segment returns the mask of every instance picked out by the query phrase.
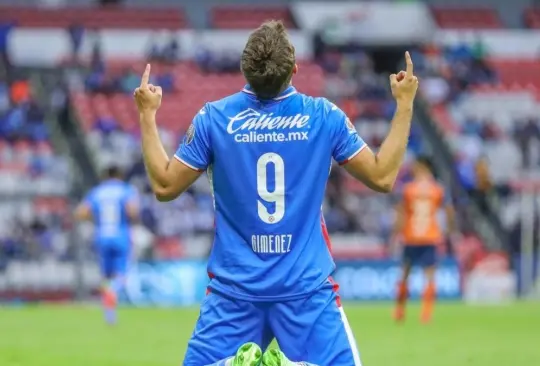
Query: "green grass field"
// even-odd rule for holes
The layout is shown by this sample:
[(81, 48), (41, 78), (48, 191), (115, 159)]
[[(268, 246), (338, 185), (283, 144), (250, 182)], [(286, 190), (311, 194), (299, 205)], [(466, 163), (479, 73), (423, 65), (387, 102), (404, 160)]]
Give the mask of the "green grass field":
[[(0, 308), (0, 366), (177, 366), (181, 364), (187, 341), (198, 314), (197, 309), (122, 309), (120, 313), (120, 324), (114, 328), (107, 328), (101, 321), (98, 307), (37, 306), (16, 308)], [(411, 307), (406, 324), (396, 325), (390, 320), (391, 308), (387, 305), (350, 305), (345, 308), (358, 342), (364, 366), (527, 366), (540, 365), (540, 304), (520, 303), (509, 306), (491, 307), (472, 307), (459, 304), (447, 304), (439, 306), (433, 323), (426, 327), (417, 322), (418, 310), (416, 306)]]

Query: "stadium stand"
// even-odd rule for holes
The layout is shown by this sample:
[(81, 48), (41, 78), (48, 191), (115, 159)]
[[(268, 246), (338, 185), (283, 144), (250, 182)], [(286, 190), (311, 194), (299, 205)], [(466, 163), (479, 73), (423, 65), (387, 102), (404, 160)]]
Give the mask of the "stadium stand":
[(538, 93), (540, 89), (540, 63), (535, 59), (492, 59), (488, 61), (498, 76), (501, 86), (517, 90), (526, 88), (533, 93)]
[[(493, 203), (504, 226), (511, 236), (512, 250), (518, 250), (515, 244), (520, 242), (520, 189), (515, 189), (523, 178), (538, 179), (538, 166), (539, 162), (538, 147), (540, 105), (538, 90), (540, 63), (537, 59), (507, 59), (488, 56), (483, 45), (478, 42), (424, 51), (422, 63), (428, 67), (424, 71), (424, 94), (432, 104), (432, 114), (443, 130), (455, 154), (456, 166), (463, 186), (477, 197)], [(489, 173), (487, 186), (479, 190), (478, 175), (485, 163)]]
[(119, 29), (133, 29), (137, 28), (156, 29), (177, 29), (186, 28), (188, 24), (187, 20), (181, 8), (176, 7), (169, 9), (148, 9), (102, 8), (98, 8), (90, 10), (81, 8), (40, 9), (33, 7), (12, 7), (2, 6), (0, 9), (0, 22), (11, 22), (16, 18), (17, 26), (33, 28), (67, 28), (74, 25), (90, 29), (104, 27)]
[(68, 255), (68, 246), (65, 228), (70, 219), (69, 210), (70, 170), (65, 158), (54, 153), (50, 143), (43, 110), (33, 97), (31, 88), (27, 79), (14, 69), (7, 68), (5, 64), (0, 64), (0, 193), (1, 199), (0, 210), (0, 268), (11, 260), (37, 260), (55, 256), (64, 257)]
[(536, 7), (537, 8), (529, 8), (525, 9), (524, 16), (524, 22), (527, 27), (534, 29), (540, 29), (540, 8)]
[[(173, 81), (170, 90), (173, 94), (168, 94), (164, 100), (160, 114), (160, 123), (162, 127), (175, 132), (184, 131), (191, 122), (191, 119), (207, 101), (219, 99), (238, 90), (244, 83), (242, 76), (238, 73), (204, 73), (199, 66), (191, 62), (181, 62), (172, 66), (155, 64), (153, 68), (157, 75), (170, 75)], [(79, 93), (73, 95), (84, 127), (88, 129), (95, 123), (96, 118), (104, 114), (110, 114), (116, 119), (121, 127), (129, 130), (135, 128), (138, 122), (138, 116), (132, 100), (131, 94), (123, 92), (107, 96), (100, 94)], [(303, 71), (295, 79), (295, 83), (308, 94), (320, 95), (322, 91), (323, 76), (319, 67), (312, 62), (299, 63)], [(107, 74), (106, 78), (113, 80), (122, 77), (122, 70), (136, 70), (140, 68), (141, 62), (119, 62), (114, 60), (106, 63)]]
[[(159, 117), (160, 132), (169, 152), (173, 152), (194, 115), (207, 102), (239, 90), (244, 81), (238, 70), (239, 54), (223, 45), (199, 43), (196, 37), (185, 51), (176, 35), (204, 19), (214, 32), (251, 29), (267, 18), (281, 18), (293, 32), (303, 32), (300, 19), (293, 19), (289, 6), (275, 5), (267, 8), (256, 3), (246, 6), (215, 4), (203, 8), (205, 17), (198, 17), (178, 6), (171, 8), (170, 1), (162, 1), (163, 8), (78, 8), (38, 9), (27, 7), (1, 7), (0, 23), (11, 23), (15, 18), (18, 27), (61, 29), (76, 33), (73, 27), (87, 29), (85, 51), (66, 57), (59, 65), (71, 69), (66, 81), (69, 88), (69, 100), (84, 134), (84, 138), (99, 168), (118, 161), (131, 181), (143, 191), (143, 223), (156, 242), (156, 256), (163, 258), (204, 256), (213, 227), (213, 210), (208, 184), (202, 179), (180, 199), (166, 204), (156, 203), (149, 191), (141, 158), (137, 113), (130, 93), (138, 84), (142, 65), (147, 60), (152, 61), (154, 82), (164, 87), (165, 95)], [(536, 60), (492, 58), (481, 41), (451, 46), (429, 45), (414, 52), (415, 65), (422, 77), (422, 95), (431, 105), (432, 116), (444, 132), (455, 153), (455, 168), (459, 173), (464, 187), (474, 192), (480, 157), (487, 157), (492, 180), (503, 200), (515, 206), (516, 195), (512, 191), (513, 179), (524, 172), (532, 175), (539, 160), (536, 151), (539, 109), (540, 65)], [(334, 101), (349, 115), (363, 138), (376, 150), (384, 138), (394, 107), (387, 88), (387, 77), (375, 73), (374, 56), (365, 50), (331, 48), (315, 52), (317, 58), (300, 60), (300, 72), (294, 79), (295, 86), (306, 94), (325, 96)], [(329, 230), (336, 235), (335, 255), (344, 257), (385, 256), (393, 220), (392, 206), (399, 197), (399, 183), (396, 194), (384, 197), (370, 193), (365, 187), (337, 169), (331, 173), (324, 210)], [(100, 37), (93, 37), (95, 28), (135, 29), (147, 31), (151, 40), (158, 30), (168, 30), (171, 37), (167, 44), (150, 44), (146, 57), (104, 57)], [(28, 166), (8, 169), (20, 156), (51, 160), (56, 169), (68, 169), (62, 158), (53, 154), (50, 142), (44, 137), (38, 140), (10, 141), (5, 138), (0, 145), (2, 159), (2, 177), (15, 189), (22, 189), (16, 182), (29, 174)], [(505, 27), (496, 8), (471, 7), (447, 7), (433, 6), (430, 12), (440, 29), (498, 30)], [(415, 123), (400, 183), (408, 178), (410, 161), (425, 149), (422, 133)], [(48, 176), (68, 173), (45, 169), (38, 174), (32, 169), (32, 180), (40, 179), (39, 190), (50, 185), (55, 193), (39, 193), (39, 197), (68, 196), (62, 185), (47, 182)], [(47, 198), (37, 202), (52, 202), (55, 212), (67, 209), (69, 203)], [(504, 217), (508, 230), (516, 228), (518, 218), (515, 212)], [(197, 236), (204, 236), (207, 243), (201, 246)], [(17, 84), (9, 81), (9, 87), (18, 90)], [(467, 202), (456, 202), (465, 207)]]
[(256, 27), (266, 20), (271, 19), (279, 19), (283, 21), (287, 28), (292, 29), (296, 28), (295, 23), (289, 10), (287, 7), (269, 7), (237, 6), (216, 6), (211, 9), (210, 19), (210, 23), (213, 28), (222, 29), (252, 29)]
[[(333, 290), (347, 333), (355, 332), (364, 364), (449, 365), (464, 360), (474, 366), (505, 364), (533, 365), (538, 362), (538, 306), (540, 291), (540, 0), (0, 0), (0, 325), (0, 365), (146, 365), (191, 363), (182, 358), (201, 304), (209, 305), (209, 273), (207, 264), (215, 233), (214, 199), (206, 175), (171, 203), (157, 201), (148, 181), (141, 150), (139, 116), (132, 96), (147, 62), (152, 64), (151, 83), (162, 86), (165, 95), (156, 122), (168, 155), (173, 155), (194, 117), (206, 103), (239, 91), (245, 83), (239, 68), (240, 53), (251, 30), (272, 17), (284, 21), (301, 67), (292, 83), (302, 93), (328, 98), (343, 110), (372, 149), (377, 152), (387, 134), (396, 105), (389, 89), (388, 74), (403, 69), (403, 51), (410, 50), (420, 85), (406, 156), (392, 193), (375, 193), (334, 165), (329, 174), (323, 206), (324, 221), (330, 234), (329, 250), (337, 266), (331, 278)], [(74, 219), (76, 206), (111, 164), (119, 166), (139, 194), (141, 215), (130, 223), (130, 260), (126, 275), (109, 287), (117, 289), (120, 323), (113, 329), (99, 323), (99, 290), (105, 285), (96, 251), (95, 224)], [(437, 177), (456, 211), (457, 231), (446, 229), (445, 209), (437, 213), (443, 230), (433, 283), (420, 266), (411, 268), (408, 290), (401, 281), (404, 244), (406, 233), (395, 234), (396, 204), (404, 202), (401, 188), (410, 180), (415, 157), (426, 154), (430, 157)], [(404, 328), (393, 323), (390, 306), (405, 293), (412, 301)], [(423, 195), (407, 212), (411, 229), (425, 228), (427, 203)], [(423, 312), (422, 300), (436, 292), (435, 322), (427, 327), (417, 319)], [(255, 254), (273, 260), (280, 254)], [(278, 278), (291, 284), (289, 273)]]
[(434, 18), (440, 28), (453, 29), (499, 29), (504, 27), (496, 10), (488, 7), (434, 7), (432, 10)]

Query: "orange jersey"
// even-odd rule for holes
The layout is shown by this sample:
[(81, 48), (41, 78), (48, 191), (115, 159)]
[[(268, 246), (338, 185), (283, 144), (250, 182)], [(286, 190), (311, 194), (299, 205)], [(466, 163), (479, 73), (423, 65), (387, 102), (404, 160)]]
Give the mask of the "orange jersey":
[(404, 241), (407, 245), (432, 245), (440, 243), (443, 239), (443, 232), (438, 220), (438, 212), (446, 204), (444, 187), (434, 180), (428, 179), (421, 179), (406, 184), (403, 191), (403, 206), (404, 222), (402, 234)]

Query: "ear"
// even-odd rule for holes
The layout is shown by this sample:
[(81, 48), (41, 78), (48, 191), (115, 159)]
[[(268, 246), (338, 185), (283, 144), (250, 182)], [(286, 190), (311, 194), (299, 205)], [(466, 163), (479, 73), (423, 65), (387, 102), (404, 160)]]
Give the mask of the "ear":
[(293, 68), (292, 74), (294, 75), (298, 73), (298, 70), (299, 68), (297, 64), (295, 64)]

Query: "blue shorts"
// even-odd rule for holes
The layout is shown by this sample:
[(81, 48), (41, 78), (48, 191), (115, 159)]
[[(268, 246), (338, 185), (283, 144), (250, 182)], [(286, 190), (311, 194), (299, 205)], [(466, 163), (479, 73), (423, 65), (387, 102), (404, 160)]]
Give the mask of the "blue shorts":
[(106, 278), (112, 278), (118, 276), (125, 275), (127, 271), (130, 260), (131, 252), (131, 248), (128, 242), (118, 241), (105, 241), (97, 243), (97, 252), (102, 275)]
[(240, 346), (247, 342), (255, 342), (265, 350), (275, 337), (280, 348), (290, 360), (298, 362), (303, 361), (322, 366), (361, 366), (360, 359), (355, 340), (344, 312), (339, 303), (339, 298), (332, 288), (324, 288), (303, 299), (275, 303), (261, 302), (250, 302), (232, 299), (213, 292), (207, 295), (201, 306), (200, 315), (189, 343), (183, 366), (202, 366), (211, 364), (233, 355)]
[(403, 261), (405, 264), (409, 264), (413, 266), (419, 266), (424, 268), (433, 266), (436, 264), (437, 250), (437, 245), (405, 245), (403, 252)]

